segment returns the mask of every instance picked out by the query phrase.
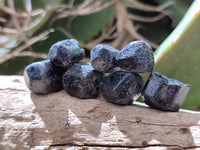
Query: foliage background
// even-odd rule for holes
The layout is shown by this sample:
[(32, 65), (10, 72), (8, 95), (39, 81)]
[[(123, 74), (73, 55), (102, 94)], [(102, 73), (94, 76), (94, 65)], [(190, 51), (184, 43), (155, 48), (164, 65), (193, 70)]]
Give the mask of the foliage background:
[[(90, 51), (93, 47), (100, 43), (107, 44), (120, 50), (132, 40), (145, 40), (156, 50), (159, 46), (177, 26), (184, 15), (193, 2), (193, 0), (107, 0), (98, 1), (92, 0), (55, 0), (46, 2), (46, 0), (0, 0), (0, 74), (5, 75), (11, 75), (15, 74), (22, 75), (25, 66), (35, 61), (43, 59), (47, 59), (47, 54), (50, 47), (55, 42), (68, 38), (74, 38), (78, 40), (81, 47), (85, 48), (87, 57), (89, 57)], [(199, 53), (185, 53), (184, 57), (179, 57), (181, 52), (174, 52), (172, 51), (159, 61), (156, 65), (155, 71), (157, 71), (171, 78), (174, 78), (183, 82), (195, 84), (194, 83), (197, 79), (190, 81), (191, 75), (186, 73), (191, 71), (188, 67), (181, 65), (179, 60), (184, 60), (190, 56), (188, 61), (193, 60), (195, 54), (199, 56)], [(198, 110), (200, 106), (200, 100), (198, 100), (199, 95), (192, 92), (192, 97), (189, 96), (190, 101), (187, 99), (183, 106), (183, 108)], [(186, 39), (179, 43), (178, 48), (186, 44), (188, 39)], [(181, 68), (188, 68), (177, 71), (175, 75), (174, 73), (177, 67)], [(182, 74), (188, 75), (188, 78), (183, 78)], [(198, 90), (198, 85), (191, 90)], [(188, 35), (192, 32), (188, 31)], [(169, 67), (170, 65), (176, 67)], [(194, 61), (197, 62), (198, 58)]]

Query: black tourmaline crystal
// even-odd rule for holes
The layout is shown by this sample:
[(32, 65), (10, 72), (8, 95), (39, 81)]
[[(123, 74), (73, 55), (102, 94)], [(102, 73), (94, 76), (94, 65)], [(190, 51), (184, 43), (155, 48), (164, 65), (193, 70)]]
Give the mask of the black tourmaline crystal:
[(153, 108), (169, 111), (174, 111), (174, 112), (178, 111), (183, 103), (186, 96), (190, 88), (188, 84), (185, 84), (179, 81), (172, 79), (170, 79), (158, 73), (154, 72), (153, 71), (145, 86), (142, 93), (144, 101), (146, 104)]
[(118, 66), (125, 70), (133, 72), (143, 73), (150, 72), (153, 70), (154, 64), (154, 60), (153, 51), (150, 45), (147, 43), (143, 41), (134, 41), (130, 43), (127, 46), (122, 49), (116, 57), (116, 59)]
[(100, 93), (100, 87), (99, 87), (103, 74), (95, 70), (94, 69), (91, 65), (83, 63), (77, 63), (72, 66), (69, 69), (63, 76), (63, 85), (65, 90), (69, 95), (84, 99), (97, 97)]
[(117, 104), (125, 105), (130, 104), (132, 104), (134, 100), (135, 100), (139, 97), (143, 87), (143, 81), (142, 76), (136, 73), (127, 72), (123, 71), (117, 71), (102, 79), (101, 87), (101, 91), (103, 96), (107, 101)]
[(62, 80), (62, 76), (65, 71), (64, 69), (53, 65), (50, 61), (51, 60), (42, 60), (44, 61), (35, 62), (27, 66), (24, 71), (24, 75), (25, 83), (29, 89), (35, 93), (42, 94), (44, 94), (58, 91), (62, 89), (63, 89)]
[(115, 59), (116, 55), (120, 52), (118, 50), (110, 46), (100, 44), (98, 45), (91, 50), (91, 63), (95, 70), (102, 72), (106, 72), (114, 68), (115, 64), (114, 65), (115, 61)]
[(66, 67), (70, 65), (79, 61), (84, 58), (85, 54), (85, 53), (84, 49), (80, 49), (78, 42), (74, 39), (69, 39), (65, 40), (57, 42), (51, 46), (50, 50), (49, 51), (49, 55), (48, 53), (49, 58), (53, 64), (58, 65), (56, 66)]

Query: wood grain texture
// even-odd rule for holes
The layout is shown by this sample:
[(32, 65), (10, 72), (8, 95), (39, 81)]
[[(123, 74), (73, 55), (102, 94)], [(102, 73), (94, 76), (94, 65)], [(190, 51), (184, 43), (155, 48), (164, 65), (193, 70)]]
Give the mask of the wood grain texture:
[(22, 76), (0, 76), (0, 150), (9, 149), (23, 150), (34, 149), (91, 149), (104, 149), (102, 150), (110, 149), (112, 150), (133, 149), (191, 149), (200, 148), (200, 112), (181, 110), (178, 112), (168, 112), (152, 109), (141, 103), (134, 103), (133, 105), (125, 106), (121, 106), (106, 102), (101, 96), (96, 99), (86, 99), (82, 100), (68, 95), (64, 90), (56, 93), (45, 95), (38, 95), (30, 92), (25, 85)]

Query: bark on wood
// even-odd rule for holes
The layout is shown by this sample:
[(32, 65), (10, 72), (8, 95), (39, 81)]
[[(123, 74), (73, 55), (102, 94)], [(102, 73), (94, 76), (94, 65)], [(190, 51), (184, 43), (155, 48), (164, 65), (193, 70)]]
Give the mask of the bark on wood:
[(197, 112), (182, 110), (178, 112), (169, 112), (161, 111), (149, 108), (142, 104), (138, 103), (128, 106), (120, 106), (106, 102), (101, 96), (96, 99), (89, 99), (83, 100), (69, 96), (63, 90), (56, 93), (45, 95), (39, 95), (32, 93), (27, 89), (21, 76), (0, 76), (0, 149), (15, 149), (19, 150), (28, 149), (98, 149), (114, 149), (118, 150), (127, 149), (191, 149), (200, 148), (200, 112)]

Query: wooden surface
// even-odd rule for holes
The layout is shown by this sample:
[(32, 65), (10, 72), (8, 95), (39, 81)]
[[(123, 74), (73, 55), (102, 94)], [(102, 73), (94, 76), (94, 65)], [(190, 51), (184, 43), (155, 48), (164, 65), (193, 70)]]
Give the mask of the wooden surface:
[(191, 149), (200, 148), (200, 112), (186, 111), (182, 110), (178, 112), (167, 112), (151, 109), (139, 103), (135, 103), (129, 106), (121, 106), (105, 102), (102, 97), (94, 99), (81, 100), (70, 96), (63, 91), (46, 95), (37, 95), (30, 92), (24, 84), (23, 77), (19, 76), (0, 76), (0, 150), (9, 149), (15, 149), (19, 150), (28, 149), (93, 149), (112, 149), (120, 150), (129, 149)]

